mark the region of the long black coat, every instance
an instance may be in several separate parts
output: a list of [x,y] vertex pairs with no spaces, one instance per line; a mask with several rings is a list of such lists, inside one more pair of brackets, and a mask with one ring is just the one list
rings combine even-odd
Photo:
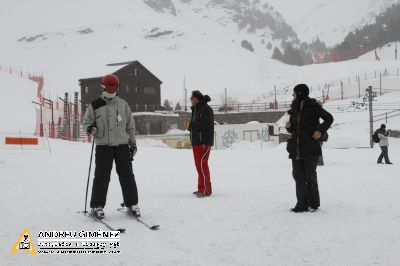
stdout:
[[[298,154],[300,158],[308,158],[311,156],[316,156],[323,155],[319,141],[312,138],[315,131],[319,131],[323,135],[325,134],[332,124],[334,120],[332,115],[320,106],[315,99],[307,98],[301,102],[296,101],[291,105],[291,109],[289,110],[291,127],[287,130],[293,135],[288,141],[287,150],[289,153],[289,158],[296,159]],[[323,119],[323,124],[320,123],[320,119]]]
[[212,108],[206,103],[209,101],[209,97],[205,95],[205,99],[201,102],[195,107],[192,107],[192,112],[191,121],[189,125],[189,129],[191,138],[192,145],[208,145],[213,146],[214,142],[214,114]]

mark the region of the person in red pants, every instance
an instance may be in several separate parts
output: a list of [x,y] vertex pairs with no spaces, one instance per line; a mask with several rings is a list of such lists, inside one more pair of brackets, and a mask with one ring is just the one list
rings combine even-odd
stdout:
[[196,168],[198,175],[198,190],[192,193],[197,197],[202,198],[211,196],[212,192],[210,173],[208,161],[212,147],[214,143],[214,114],[212,108],[207,104],[212,100],[208,95],[204,95],[199,91],[193,91],[190,99],[192,112],[191,118],[188,130],[190,131],[190,135]]

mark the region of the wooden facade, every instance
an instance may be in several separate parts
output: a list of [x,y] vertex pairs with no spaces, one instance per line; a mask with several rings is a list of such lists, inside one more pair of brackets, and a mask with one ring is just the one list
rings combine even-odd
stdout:
[[[112,72],[120,79],[119,95],[121,98],[128,102],[133,112],[153,112],[157,110],[162,110],[161,101],[161,87],[162,81],[153,74],[138,61],[133,61],[127,62],[106,65],[111,67],[122,66],[118,71]],[[82,110],[86,110],[86,106],[99,97],[103,90],[100,83],[101,77],[81,79],[79,81],[81,89],[81,96]]]

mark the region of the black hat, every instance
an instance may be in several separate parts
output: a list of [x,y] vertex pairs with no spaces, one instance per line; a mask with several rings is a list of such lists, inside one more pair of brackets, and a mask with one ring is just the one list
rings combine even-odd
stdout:
[[196,90],[194,91],[192,91],[192,97],[196,98],[200,101],[202,101],[204,96],[203,95],[200,91]]
[[294,91],[297,95],[300,98],[304,98],[308,97],[309,93],[309,87],[305,84],[299,84],[295,86]]
[[381,128],[380,126],[381,129],[386,129],[386,125],[385,124],[381,124]]

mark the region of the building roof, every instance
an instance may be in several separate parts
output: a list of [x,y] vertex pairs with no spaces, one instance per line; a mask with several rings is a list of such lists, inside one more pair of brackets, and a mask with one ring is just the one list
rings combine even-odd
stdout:
[[[105,73],[109,73],[118,74],[118,72],[125,68],[135,64],[137,64],[141,66],[143,68],[155,79],[162,84],[162,81],[150,71],[142,64],[139,61],[135,60],[136,61],[131,61],[115,63],[110,63],[105,65],[106,67],[107,72],[103,72]],[[87,80],[90,80],[99,79],[103,76],[96,76],[98,77],[85,78],[79,79],[79,82]]]

